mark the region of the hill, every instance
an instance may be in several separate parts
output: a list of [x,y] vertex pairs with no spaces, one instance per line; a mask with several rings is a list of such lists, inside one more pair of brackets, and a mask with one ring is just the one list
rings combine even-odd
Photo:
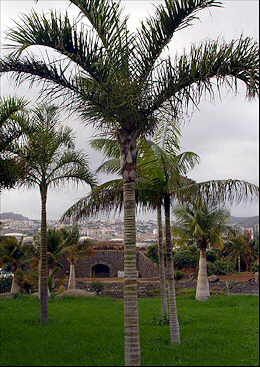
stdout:
[[23,215],[11,212],[7,212],[3,213],[0,213],[0,220],[6,220],[6,219],[18,221],[22,221],[31,220],[27,217],[23,216]]
[[230,223],[233,224],[241,225],[245,227],[251,227],[257,224],[259,224],[259,216],[245,217],[237,217],[231,216]]

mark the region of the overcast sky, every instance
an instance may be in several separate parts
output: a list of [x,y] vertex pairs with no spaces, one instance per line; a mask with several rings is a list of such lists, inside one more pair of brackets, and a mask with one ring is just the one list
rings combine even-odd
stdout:
[[[257,184],[259,179],[258,110],[258,101],[245,101],[245,91],[241,86],[241,94],[234,96],[230,93],[223,93],[222,101],[218,100],[213,103],[206,101],[201,103],[200,110],[195,112],[191,117],[187,118],[183,130],[182,149],[194,151],[201,156],[201,164],[190,173],[191,177],[199,181],[213,179],[236,178],[245,180]],[[225,0],[223,8],[206,10],[200,13],[200,21],[195,22],[194,26],[176,33],[169,47],[169,51],[173,56],[176,52],[179,54],[192,43],[197,43],[203,40],[221,38],[227,41],[239,37],[241,33],[251,36],[258,40],[259,8],[258,0]],[[46,12],[50,9],[67,10],[72,17],[77,16],[78,12],[76,8],[67,1],[59,0],[46,1],[42,0],[36,5],[33,0],[0,0],[1,8],[1,44],[4,44],[5,32],[12,24],[12,20],[18,18],[21,13],[28,13],[32,7]],[[14,189],[16,190],[3,191],[1,195],[1,212],[11,211],[23,214],[31,218],[40,218],[40,198],[37,190]],[[48,217],[53,220],[63,214],[64,210],[89,191],[88,187],[81,185],[77,188],[69,185],[60,189],[50,190],[48,201]],[[85,150],[89,154],[90,164],[94,170],[101,162],[102,156],[89,148],[89,139],[95,133],[93,129],[83,126],[76,117],[68,119],[62,114],[63,122],[74,128],[78,148]],[[141,19],[153,13],[153,5],[157,1],[144,0],[123,0],[124,10],[130,16],[129,25],[132,30],[136,29]],[[9,77],[4,76],[1,80],[1,96],[11,95],[22,96],[36,101],[39,90],[36,86],[30,88],[26,83],[17,88]],[[242,216],[258,215],[258,202],[231,207],[231,215]],[[99,178],[104,181],[104,176]]]

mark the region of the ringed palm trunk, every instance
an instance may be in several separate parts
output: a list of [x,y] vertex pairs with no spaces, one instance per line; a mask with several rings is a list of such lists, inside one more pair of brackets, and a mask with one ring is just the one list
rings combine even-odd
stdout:
[[160,291],[162,307],[162,314],[164,318],[168,317],[167,296],[166,285],[165,264],[165,250],[163,242],[162,222],[161,205],[161,204],[157,206],[157,215],[158,237],[158,246],[159,268],[160,290]]
[[12,284],[11,285],[11,289],[10,293],[16,295],[14,294],[18,294],[20,290],[20,288],[17,283],[16,278],[15,271],[13,274]]
[[75,266],[74,262],[71,261],[70,264],[70,270],[68,284],[68,289],[76,289],[76,283],[75,270]]
[[138,291],[137,279],[136,242],[136,227],[135,212],[136,208],[135,193],[136,167],[136,137],[129,135],[129,133],[125,131],[121,131],[119,138],[120,138],[121,154],[121,166],[123,178],[124,214],[124,335],[125,365],[128,366],[140,366],[141,360],[139,326],[138,299],[137,291]]
[[[40,261],[39,259],[38,268],[38,297],[40,300],[41,296],[41,291],[40,293],[41,285],[41,278],[40,273],[41,275],[41,268]],[[50,297],[50,293],[49,288],[48,286],[48,297]]]
[[48,273],[47,250],[47,220],[46,213],[47,191],[47,186],[43,185],[40,189],[41,195],[41,237],[40,260],[40,294],[41,316],[41,323],[47,323],[48,319]]
[[174,273],[173,254],[173,249],[171,236],[170,213],[170,197],[166,194],[164,198],[165,220],[165,228],[166,250],[166,280],[167,286],[168,304],[170,335],[172,343],[180,343],[180,330],[177,312],[176,294],[175,285]]
[[209,284],[207,270],[206,248],[207,247],[201,247],[200,250],[199,267],[197,283],[196,292],[196,299],[200,301],[206,300],[210,297]]

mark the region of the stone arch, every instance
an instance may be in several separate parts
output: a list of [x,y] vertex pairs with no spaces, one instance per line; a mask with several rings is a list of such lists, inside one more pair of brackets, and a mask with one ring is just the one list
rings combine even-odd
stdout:
[[96,278],[100,277],[101,278],[110,277],[111,275],[111,269],[110,265],[102,261],[96,263],[91,266],[91,276]]

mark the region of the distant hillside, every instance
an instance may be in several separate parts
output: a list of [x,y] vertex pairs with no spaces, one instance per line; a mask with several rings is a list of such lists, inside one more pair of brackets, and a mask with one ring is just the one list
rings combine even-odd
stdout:
[[0,213],[0,221],[1,219],[4,220],[9,219],[11,220],[22,221],[31,220],[27,217],[23,216],[23,215],[11,212],[6,212],[4,213]]
[[259,216],[245,217],[235,217],[231,216],[230,224],[238,224],[247,227],[251,227],[257,224],[259,224]]

